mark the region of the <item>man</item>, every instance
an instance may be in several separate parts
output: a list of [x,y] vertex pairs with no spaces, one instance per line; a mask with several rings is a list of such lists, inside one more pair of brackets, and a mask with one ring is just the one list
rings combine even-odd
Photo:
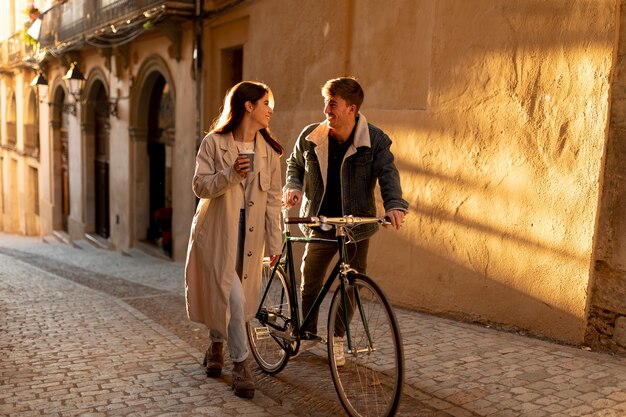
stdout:
[[[327,81],[322,88],[326,120],[306,127],[301,133],[287,162],[286,184],[283,189],[283,200],[289,207],[301,203],[300,217],[317,216],[337,217],[345,215],[362,216],[376,216],[374,188],[378,180],[386,214],[395,230],[401,228],[409,204],[403,199],[399,174],[394,163],[394,157],[390,150],[391,140],[382,130],[368,123],[365,117],[359,112],[364,96],[362,88],[354,78],[343,77]],[[321,288],[329,263],[338,249],[331,245],[307,244],[303,255],[301,292],[302,298],[302,314],[306,316]],[[351,231],[351,240],[355,242],[347,246],[350,266],[362,273],[366,273],[366,261],[370,238],[378,228],[377,224],[356,225]],[[334,231],[325,231],[301,225],[303,231],[307,236],[334,238]],[[316,313],[306,330],[308,339],[318,340]],[[335,358],[341,357],[342,347],[336,345]]]

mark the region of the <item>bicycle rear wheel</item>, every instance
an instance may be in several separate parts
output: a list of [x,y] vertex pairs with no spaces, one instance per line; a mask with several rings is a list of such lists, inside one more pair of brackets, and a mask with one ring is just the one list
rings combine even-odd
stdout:
[[290,320],[290,302],[287,283],[283,269],[279,266],[272,278],[271,275],[273,268],[265,261],[263,266],[260,292],[261,296],[260,315],[247,322],[247,334],[252,353],[261,369],[268,374],[275,374],[281,371],[287,364],[289,357],[283,347],[287,342],[278,335],[276,329],[271,326],[285,327]]
[[[341,288],[336,289],[331,303],[328,321],[328,354],[331,373],[337,393],[344,408],[351,417],[372,416],[390,416],[395,414],[401,395],[404,373],[404,361],[402,344],[398,325],[392,309],[380,287],[368,276],[361,274],[350,274],[348,278],[349,285],[346,287],[345,308]],[[342,342],[345,364],[336,358],[332,351],[337,342]]]

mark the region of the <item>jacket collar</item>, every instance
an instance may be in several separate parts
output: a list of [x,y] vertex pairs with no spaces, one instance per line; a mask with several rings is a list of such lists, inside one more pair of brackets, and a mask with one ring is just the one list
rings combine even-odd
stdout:
[[[371,143],[367,121],[364,115],[359,112],[356,127],[354,138],[353,145],[356,148],[364,146],[367,147],[371,147]],[[305,138],[318,146],[327,141],[329,132],[328,121],[323,121],[312,132]]]
[[[328,134],[329,132],[328,121],[323,121],[305,138],[316,145],[314,151],[317,156],[324,190],[326,189],[327,180],[328,158],[328,151],[329,147]],[[345,154],[342,163],[350,156],[357,152],[357,148],[362,146],[371,147],[371,143],[368,125],[366,117],[359,113],[353,142]]]

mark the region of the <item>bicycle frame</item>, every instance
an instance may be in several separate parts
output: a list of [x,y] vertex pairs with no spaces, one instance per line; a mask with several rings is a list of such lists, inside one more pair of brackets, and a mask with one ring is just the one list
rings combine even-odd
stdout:
[[[349,267],[346,240],[345,225],[336,225],[336,239],[301,237],[291,236],[289,225],[284,223],[284,238],[280,261],[273,267],[266,290],[262,296],[263,300],[266,296],[271,282],[275,277],[279,265],[284,265],[283,269],[287,268],[290,303],[290,320],[285,320],[285,326],[280,326],[271,320],[263,319],[262,302],[259,306],[256,315],[259,320],[281,332],[284,337],[297,343],[296,349],[292,350],[277,340],[289,354],[294,355],[299,351],[299,343],[304,335],[304,331],[311,320],[314,313],[318,311],[324,299],[329,292],[338,277],[347,277],[348,271],[354,271]],[[293,257],[292,243],[332,244],[337,246],[339,254],[339,259],[329,274],[322,288],[315,299],[311,308],[300,322],[299,306]],[[344,318],[346,323],[348,322],[347,294],[345,289],[346,279],[340,279]],[[351,351],[351,342],[349,326],[346,327],[347,346]],[[290,323],[293,328],[290,333],[288,327]],[[360,305],[358,297],[356,301]]]
[[[382,290],[373,278],[350,268],[348,246],[351,226],[369,223],[390,224],[390,220],[373,217],[286,217],[286,209],[283,213],[284,238],[279,262],[271,268],[265,261],[263,267],[261,300],[256,312],[256,318],[247,323],[247,332],[252,352],[261,369],[272,376],[283,370],[290,358],[300,353],[302,339],[309,339],[306,330],[333,288],[333,293],[329,305],[326,347],[330,371],[339,399],[347,413],[353,417],[373,416],[388,417],[394,415],[398,406],[402,390],[404,367],[403,351],[399,327],[391,306]],[[293,243],[318,244],[332,244],[339,253],[339,259],[327,276],[313,302],[310,311],[300,314],[299,290],[296,286]],[[327,230],[326,226],[335,226],[335,237],[296,237],[291,235],[290,224],[305,224]]]

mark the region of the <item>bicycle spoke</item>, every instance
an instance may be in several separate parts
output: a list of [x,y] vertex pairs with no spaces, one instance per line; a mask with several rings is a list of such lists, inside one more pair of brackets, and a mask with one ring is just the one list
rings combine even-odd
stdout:
[[285,366],[289,358],[283,347],[286,343],[277,333],[279,329],[283,329],[289,325],[290,307],[286,281],[282,269],[278,268],[271,279],[272,268],[266,262],[263,266],[263,272],[261,282],[261,292],[262,297],[259,317],[255,317],[247,323],[247,333],[252,353],[261,369],[267,373],[272,374],[280,372]]
[[[330,308],[328,328],[329,336],[328,348],[331,371],[337,392],[344,407],[350,416],[389,416],[395,412],[400,396],[403,378],[403,358],[399,332],[395,317],[382,292],[374,282],[367,276],[355,274],[352,285],[346,287],[348,311],[343,312],[343,303],[340,288],[335,294]],[[342,366],[333,353],[333,345],[338,341],[343,341],[344,347],[345,365]],[[350,336],[350,343],[344,335],[348,332]],[[347,327],[345,317],[349,317]]]

